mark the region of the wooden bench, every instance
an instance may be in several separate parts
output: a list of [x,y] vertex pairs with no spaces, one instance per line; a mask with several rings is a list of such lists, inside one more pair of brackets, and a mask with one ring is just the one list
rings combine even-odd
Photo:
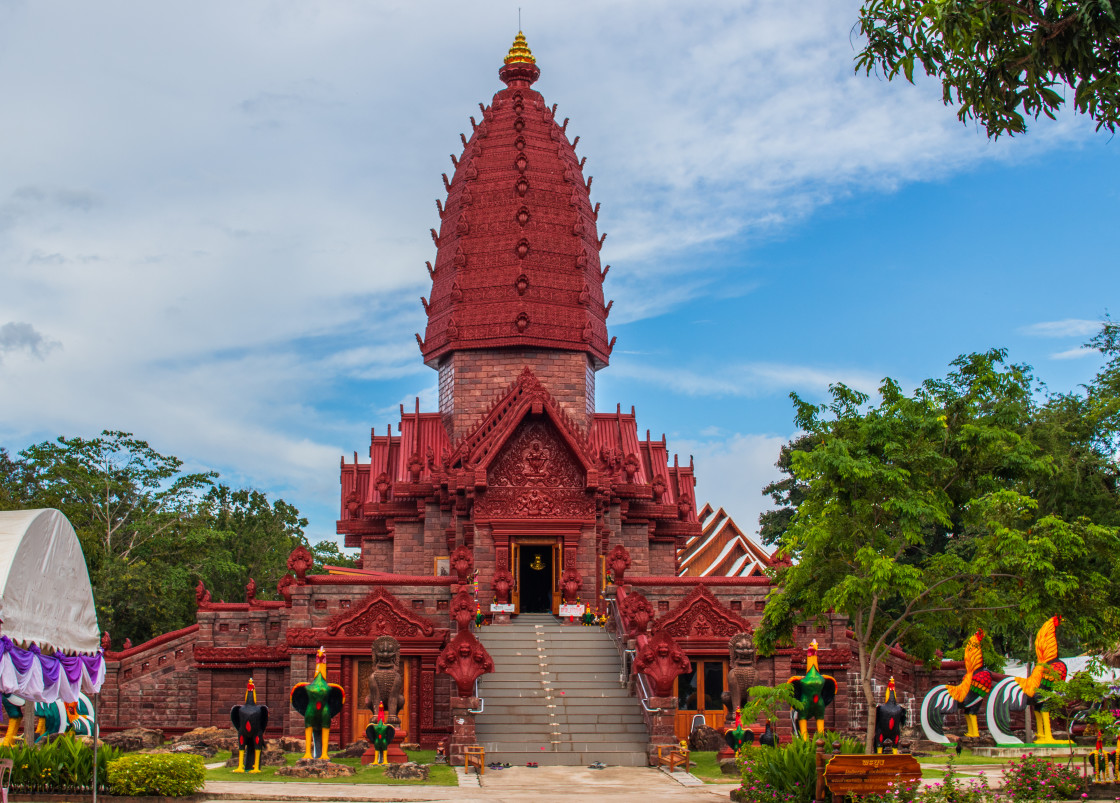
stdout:
[[469,773],[470,768],[473,763],[477,767],[479,775],[484,774],[485,770],[485,752],[483,747],[479,746],[468,746],[464,748],[464,770]]
[[828,761],[824,771],[824,783],[835,799],[850,795],[885,794],[891,784],[916,784],[920,781],[922,772],[919,764],[913,756],[903,754],[891,755],[885,754],[861,755],[833,755]]
[[670,772],[675,771],[677,764],[683,762],[685,772],[689,772],[690,764],[689,752],[687,748],[683,748],[677,744],[672,746],[657,746],[657,767],[668,766]]

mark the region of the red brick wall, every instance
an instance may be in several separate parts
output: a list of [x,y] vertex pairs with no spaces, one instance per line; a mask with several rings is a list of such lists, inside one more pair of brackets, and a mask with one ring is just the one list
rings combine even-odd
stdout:
[[361,568],[368,570],[382,571],[389,572],[393,571],[393,542],[389,540],[375,540],[371,538],[366,538],[362,540],[361,555]]
[[577,423],[586,428],[590,413],[594,410],[594,371],[589,369],[589,359],[586,353],[539,349],[496,349],[456,352],[442,362],[439,371],[440,411],[453,440],[469,431],[490,408],[496,397],[503,395],[525,367],[530,368],[561,406]]
[[198,675],[192,649],[197,634],[192,632],[177,638],[131,654],[118,660],[107,659],[99,713],[102,727],[111,730],[140,726],[182,732],[192,727],[197,720],[196,696]]

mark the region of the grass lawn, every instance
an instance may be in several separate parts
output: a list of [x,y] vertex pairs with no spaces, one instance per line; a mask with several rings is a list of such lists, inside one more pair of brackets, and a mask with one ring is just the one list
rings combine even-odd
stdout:
[[1004,764],[1016,760],[1018,757],[990,757],[973,755],[970,751],[964,750],[960,756],[956,756],[954,752],[947,752],[928,756],[916,757],[920,764],[945,764],[953,757],[955,766]]
[[726,775],[722,773],[717,760],[717,753],[713,751],[692,751],[690,755],[691,762],[690,773],[707,783],[732,783],[737,784],[741,781],[738,775]]
[[[334,778],[296,778],[276,775],[277,767],[262,767],[259,774],[236,773],[230,768],[223,767],[207,770],[207,781],[298,782],[349,784],[428,785],[456,786],[458,782],[454,768],[446,765],[431,765],[428,781],[398,780],[386,778],[384,774],[386,768],[382,766],[362,766],[359,758],[331,758],[333,762],[356,767],[357,773],[353,776]],[[435,750],[419,750],[406,753],[411,760],[423,764],[431,764],[435,756]],[[289,767],[302,757],[302,753],[288,753],[285,757]],[[207,763],[219,760],[217,755]]]

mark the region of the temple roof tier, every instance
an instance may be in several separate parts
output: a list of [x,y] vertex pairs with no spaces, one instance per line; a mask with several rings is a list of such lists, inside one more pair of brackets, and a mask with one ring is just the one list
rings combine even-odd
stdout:
[[456,165],[441,212],[440,230],[432,235],[437,247],[430,300],[424,300],[428,321],[421,347],[426,364],[436,368],[444,355],[458,350],[508,347],[555,349],[588,353],[596,369],[607,365],[612,346],[608,338],[600,250],[604,238],[597,232],[597,210],[589,200],[590,183],[566,131],[567,120],[559,124],[541,94],[530,87],[540,70],[520,33],[499,73],[508,86],[496,94],[478,122],[472,118],[473,131]]

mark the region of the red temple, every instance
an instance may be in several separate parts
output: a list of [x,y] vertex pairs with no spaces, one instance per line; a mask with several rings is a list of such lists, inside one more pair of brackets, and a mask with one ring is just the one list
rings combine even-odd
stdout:
[[[309,576],[310,555],[294,551],[277,602],[213,603],[200,587],[197,625],[111,655],[102,708],[103,728],[129,727],[143,708],[145,723],[172,731],[228,723],[228,708],[241,700],[249,674],[255,679],[258,698],[288,715],[275,717],[278,732],[302,736],[303,726],[286,701],[292,684],[311,677],[317,647],[326,647],[329,680],[347,688],[347,705],[333,734],[346,744],[360,736],[371,713],[363,709],[372,640],[387,633],[401,642],[406,702],[401,716],[411,740],[430,748],[450,735],[453,682],[438,661],[456,631],[453,599],[462,589],[489,612],[495,572],[511,574],[514,614],[558,612],[565,595],[605,612],[611,599],[621,602],[618,622],[637,636],[634,647],[674,718],[669,727],[647,717],[652,742],[686,736],[698,715],[711,725],[723,724],[729,637],[754,627],[771,586],[761,570],[734,577],[690,576],[679,555],[709,542],[697,514],[694,471],[671,457],[665,439],[642,438],[634,411],[595,412],[595,376],[608,364],[614,340],[606,329],[611,303],[604,300],[598,208],[589,198],[591,182],[562,121],[533,85],[541,72],[520,33],[498,73],[505,85],[483,109],[446,185],[436,246],[425,335],[416,335],[425,363],[439,374],[439,411],[402,410],[396,433],[372,430],[368,462],[342,460],[339,533],[361,552],[361,570]],[[828,713],[829,728],[863,730],[862,697],[849,677],[851,653],[844,620],[837,616],[826,626],[804,625],[796,634],[797,646],[758,661],[758,683],[781,683],[804,667],[807,642],[819,640],[821,670],[838,678],[840,694]],[[890,671],[903,691],[915,688],[915,666],[900,656]],[[688,661],[684,664],[646,650],[649,633],[672,644]],[[913,708],[912,694],[898,695]]]

